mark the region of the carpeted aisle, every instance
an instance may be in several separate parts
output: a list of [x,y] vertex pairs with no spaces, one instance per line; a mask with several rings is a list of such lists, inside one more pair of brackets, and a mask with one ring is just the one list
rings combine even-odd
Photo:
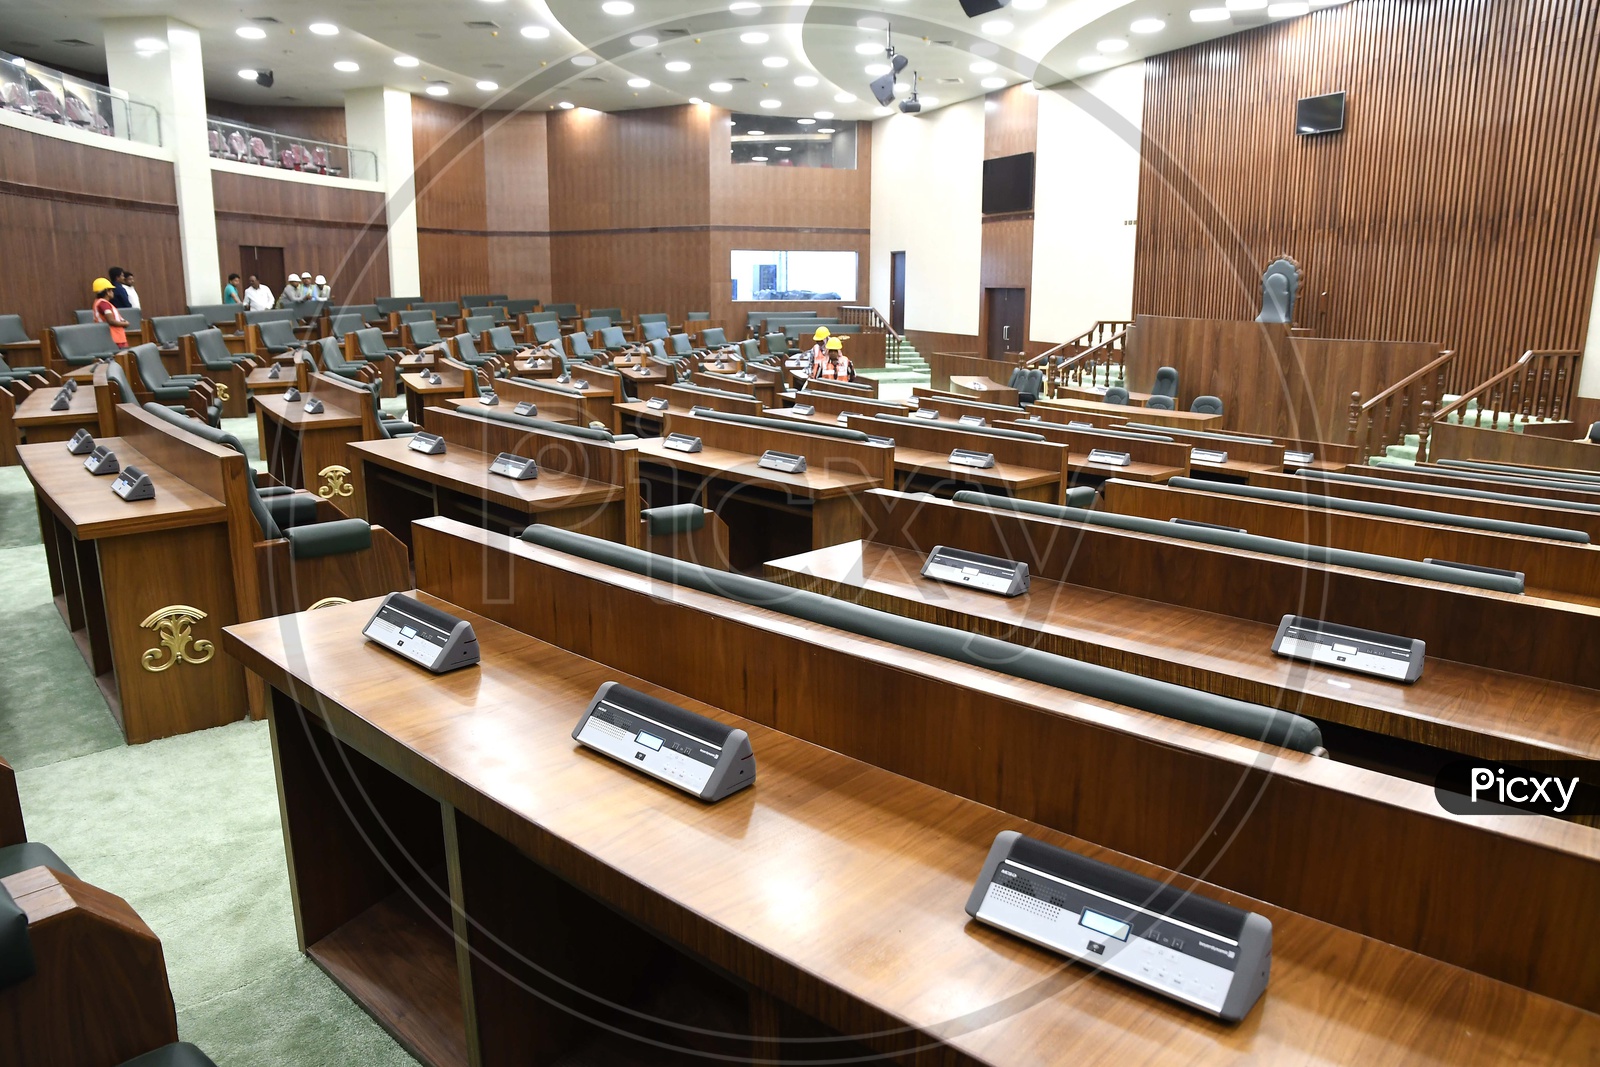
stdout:
[[28,654],[0,659],[0,751],[18,770],[19,788],[30,837],[50,844],[86,880],[128,900],[162,940],[182,1037],[204,1048],[221,1067],[314,1067],[352,1064],[409,1066],[416,1062],[297,949],[267,725],[248,722],[137,746],[126,746],[51,600],[31,488],[20,468],[0,468],[0,570],[7,578],[6,622],[13,647]]

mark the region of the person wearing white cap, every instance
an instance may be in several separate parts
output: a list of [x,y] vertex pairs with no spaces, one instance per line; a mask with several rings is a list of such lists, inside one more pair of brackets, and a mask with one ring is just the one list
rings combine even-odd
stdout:
[[327,282],[325,276],[318,274],[314,280],[314,284],[308,288],[307,298],[326,302],[331,300],[331,287]]
[[306,290],[301,283],[300,275],[292,272],[288,277],[287,283],[277,303],[278,308],[289,308],[299,304],[307,298]]

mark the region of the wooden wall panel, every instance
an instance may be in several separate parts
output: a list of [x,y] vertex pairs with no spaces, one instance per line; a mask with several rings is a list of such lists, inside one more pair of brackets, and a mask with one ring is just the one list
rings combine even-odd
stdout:
[[514,297],[550,299],[551,282],[546,115],[542,113],[511,112],[485,115],[483,121],[486,216],[490,230],[488,241],[488,292],[505,293]]
[[89,284],[114,264],[136,271],[142,304],[153,314],[183,310],[184,290],[173,165],[0,126],[0,246],[8,251],[0,259],[0,312],[21,314],[28,329],[36,336],[43,327],[74,322],[73,310],[90,306]]
[[[1134,310],[1143,314],[1249,319],[1258,311],[1261,267],[1281,252],[1295,256],[1305,273],[1298,319],[1324,336],[1435,342],[1461,353],[1450,388],[1469,388],[1529,349],[1579,349],[1593,292],[1600,189],[1600,6],[1563,0],[1526,0],[1489,4],[1466,0],[1364,0],[1153,58],[1147,63]],[[1346,127],[1342,133],[1305,138],[1292,131],[1296,98],[1341,90],[1349,93]]]
[[[1021,338],[1010,347],[1023,352],[1031,327],[1032,268],[1033,264],[1033,211],[984,217],[982,226],[979,307],[979,348],[986,353],[989,334],[988,303],[983,291],[992,288],[1019,288],[1025,291],[1025,307]],[[1035,151],[1037,146],[1038,114],[1038,95],[1022,84],[990,94],[986,100],[984,159],[989,159]]]
[[347,144],[346,114],[343,107],[308,107],[247,105],[212,99],[207,99],[208,114],[274,130],[288,135],[341,144]]
[[704,227],[710,222],[708,143],[712,109],[685,105],[606,114],[576,109],[552,113],[548,118],[550,225],[556,233],[606,233],[685,226]]
[[988,94],[985,102],[996,106],[986,107],[984,159],[988,159],[1035,151],[1037,140],[1038,112],[1038,95],[1025,83]]
[[245,244],[284,248],[286,272],[310,271],[326,275],[339,302],[365,302],[389,292],[389,281],[384,198],[381,193],[300,183],[226,172],[212,172],[221,274],[240,269],[239,248]]

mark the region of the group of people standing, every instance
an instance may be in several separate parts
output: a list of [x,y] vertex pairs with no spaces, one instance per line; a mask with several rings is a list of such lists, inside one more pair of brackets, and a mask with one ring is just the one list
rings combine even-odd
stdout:
[[852,361],[843,353],[843,343],[841,337],[833,336],[826,326],[815,329],[813,337],[814,343],[807,353],[809,360],[809,377],[828,380],[849,381],[856,377]]
[[291,273],[281,294],[276,295],[254,275],[250,276],[248,285],[241,290],[239,273],[230,274],[223,295],[223,304],[241,304],[248,311],[269,310],[273,308],[288,308],[312,301],[326,302],[331,300],[331,288],[323,274],[313,275],[308,271],[302,274]]
[[94,280],[91,287],[93,294],[92,314],[95,322],[106,324],[110,329],[112,341],[119,347],[126,347],[126,329],[129,323],[121,310],[141,307],[139,295],[134,285],[134,273],[119,266],[111,266],[106,275]]

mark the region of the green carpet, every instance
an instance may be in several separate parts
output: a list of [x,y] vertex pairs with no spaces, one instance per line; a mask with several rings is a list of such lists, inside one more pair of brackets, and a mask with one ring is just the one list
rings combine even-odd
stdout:
[[[15,767],[30,838],[50,844],[82,878],[127,900],[161,938],[182,1036],[204,1049],[222,1067],[318,1067],[322,1065],[412,1065],[415,1061],[297,949],[267,725],[247,722],[132,747],[126,745],[51,599],[31,488],[20,468],[0,468],[0,565],[8,580],[7,623],[17,647],[28,654],[0,661],[0,751]],[[232,420],[229,430],[245,430],[254,446],[254,420]]]

